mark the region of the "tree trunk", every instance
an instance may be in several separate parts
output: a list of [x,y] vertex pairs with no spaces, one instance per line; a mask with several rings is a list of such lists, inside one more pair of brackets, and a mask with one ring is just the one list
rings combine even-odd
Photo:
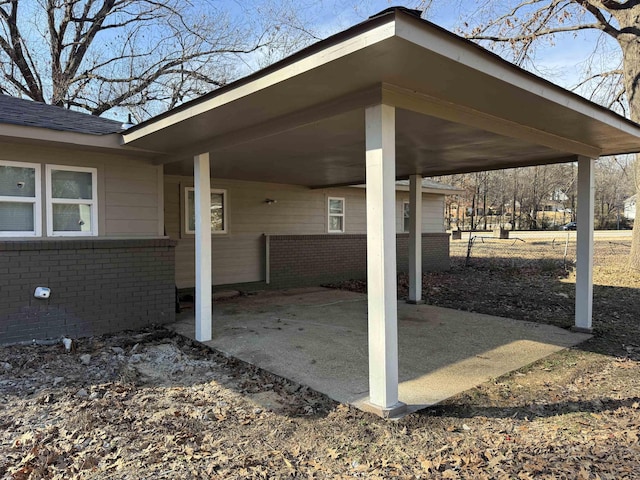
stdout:
[[475,190],[472,199],[471,219],[471,223],[470,230],[473,231],[474,229],[474,223],[476,199],[476,195]]
[[[629,266],[635,269],[640,269],[640,223],[636,217],[633,228],[631,250],[629,260]],[[635,172],[636,194],[636,199],[640,198],[640,164],[636,155],[634,174]]]
[[511,217],[512,225],[512,230],[517,230],[516,221],[517,196],[517,171],[514,170],[514,182],[513,193],[512,214],[512,219]]
[[486,191],[486,185],[483,194],[483,205],[484,225],[484,229],[486,232],[487,228],[487,215],[486,198],[487,200]]
[[[640,123],[640,36],[636,33],[639,26],[638,21],[640,13],[640,6],[634,6],[628,10],[624,16],[617,15],[621,30],[627,30],[633,33],[622,34],[617,40],[622,50],[625,88],[629,106],[629,116],[635,123]],[[629,264],[632,268],[640,269],[640,222],[634,221],[631,250]],[[634,176],[637,198],[640,198],[640,163],[636,157],[634,164]]]

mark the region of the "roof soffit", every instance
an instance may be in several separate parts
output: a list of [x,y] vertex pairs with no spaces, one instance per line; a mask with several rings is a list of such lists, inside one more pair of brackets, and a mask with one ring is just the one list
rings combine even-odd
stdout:
[[602,154],[602,148],[578,141],[520,123],[507,118],[501,118],[486,112],[478,111],[465,105],[454,103],[441,99],[393,85],[385,84],[382,88],[382,102],[403,109],[484,130],[507,137],[516,138],[538,144],[564,152],[596,158]]

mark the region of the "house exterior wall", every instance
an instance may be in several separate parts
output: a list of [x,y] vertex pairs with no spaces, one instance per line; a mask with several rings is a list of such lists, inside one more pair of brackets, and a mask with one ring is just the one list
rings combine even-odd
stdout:
[[[45,192],[45,179],[44,170],[46,164],[97,168],[98,232],[98,237],[155,237],[164,235],[164,224],[162,204],[163,192],[162,167],[146,163],[135,157],[126,157],[87,151],[40,146],[0,143],[0,160],[35,163],[41,164],[41,191]],[[45,202],[42,201],[41,215],[44,226],[46,218]]]
[[[276,287],[289,287],[307,285],[316,285],[352,279],[365,279],[367,262],[366,251],[367,243],[366,234],[345,235],[276,235],[267,237],[269,248],[269,284]],[[423,271],[440,271],[449,269],[449,233],[422,233],[423,258]],[[396,263],[399,272],[408,273],[408,234],[401,233],[397,235]]]
[[[366,234],[366,205],[364,188],[347,187],[323,189],[310,189],[298,186],[217,179],[213,178],[211,183],[212,189],[223,189],[227,191],[228,217],[228,233],[212,235],[213,260],[213,284],[218,285],[266,281],[266,246],[265,235],[341,237],[345,245],[349,243],[348,236]],[[176,241],[176,285],[180,288],[192,288],[195,284],[195,245],[193,235],[184,234],[184,189],[193,186],[192,177],[166,176],[164,189],[165,195],[165,222],[167,235]],[[423,231],[429,233],[444,233],[443,213],[444,209],[444,195],[423,194]],[[345,198],[345,232],[328,234],[328,197]],[[396,205],[397,230],[402,233],[403,223],[403,203],[409,199],[409,192],[398,191]],[[265,199],[273,199],[276,203],[266,204]]]
[[[48,146],[0,143],[0,160],[40,164],[42,201],[40,211],[43,227],[41,237],[0,237],[0,343],[9,343],[67,335],[73,337],[97,334],[173,321],[175,313],[175,242],[160,237],[164,235],[163,169],[139,158]],[[96,168],[98,236],[46,237],[45,168],[46,164]],[[51,291],[50,299],[35,299],[34,292],[37,286],[49,287]]]
[[[64,335],[72,338],[171,322],[175,320],[174,271],[174,242],[168,239],[140,239],[118,240],[94,239],[67,239],[58,241],[40,240],[0,240],[0,343],[11,343],[47,338],[56,338]],[[50,299],[40,299],[33,297],[36,286],[44,286],[51,289]]]

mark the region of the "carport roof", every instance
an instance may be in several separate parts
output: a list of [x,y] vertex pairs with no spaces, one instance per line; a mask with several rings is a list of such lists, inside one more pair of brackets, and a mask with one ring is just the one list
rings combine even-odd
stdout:
[[164,163],[168,174],[192,174],[192,155],[210,151],[214,177],[299,184],[315,187],[362,183],[365,179],[364,144],[365,135],[364,108],[381,103],[396,106],[396,177],[405,178],[412,174],[433,175],[571,161],[578,155],[591,157],[640,151],[640,126],[621,116],[508,63],[479,46],[422,19],[406,9],[392,8],[358,25],[318,43],[270,67],[123,132],[125,145],[158,151],[157,163]]

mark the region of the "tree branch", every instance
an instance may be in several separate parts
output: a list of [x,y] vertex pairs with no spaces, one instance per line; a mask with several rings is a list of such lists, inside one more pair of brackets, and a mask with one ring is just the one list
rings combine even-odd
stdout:
[[575,90],[585,85],[591,81],[596,79],[618,75],[618,76],[623,75],[623,71],[620,69],[616,69],[618,70],[614,70],[606,72],[601,72],[590,76],[584,79],[574,86],[571,90]]
[[10,59],[17,67],[25,81],[25,85],[20,90],[27,91],[29,96],[34,100],[44,102],[44,98],[42,90],[29,66],[24,53],[22,45],[23,38],[18,28],[17,22],[18,12],[18,0],[12,0],[7,4],[11,7],[9,13],[0,7],[0,18],[6,25],[10,38],[7,40],[3,38],[0,46]]
[[600,24],[595,23],[591,24],[577,25],[553,28],[538,31],[527,34],[524,34],[512,36],[478,35],[471,35],[466,38],[474,40],[484,40],[498,42],[517,42],[534,39],[542,36],[551,35],[558,33],[577,31],[589,29],[597,29],[604,30]]

